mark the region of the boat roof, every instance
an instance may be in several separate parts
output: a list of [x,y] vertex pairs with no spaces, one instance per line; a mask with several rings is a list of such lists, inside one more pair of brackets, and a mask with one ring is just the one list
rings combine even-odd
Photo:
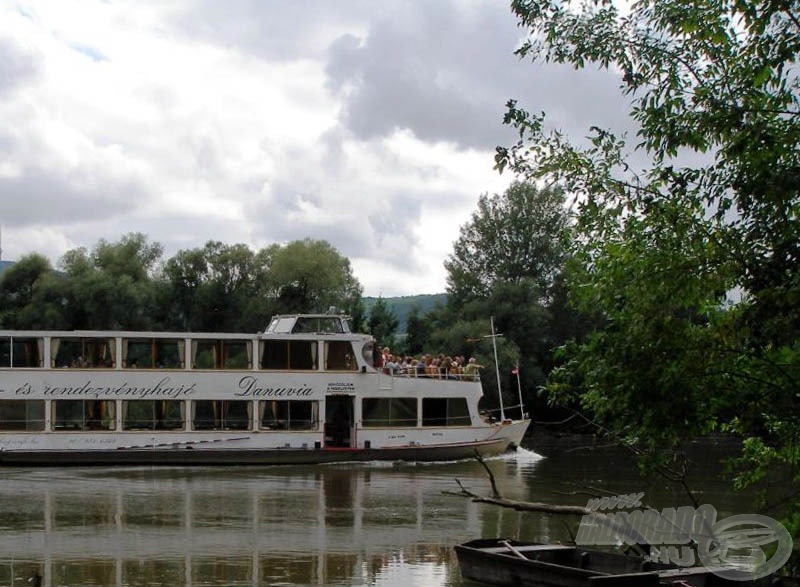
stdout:
[[283,314],[274,316],[268,325],[262,333],[244,333],[145,331],[111,330],[73,330],[69,331],[53,330],[0,330],[0,337],[31,338],[44,336],[57,337],[79,337],[94,338],[113,337],[136,338],[207,338],[230,339],[250,339],[266,335],[307,334],[352,334],[349,323],[350,317],[343,314]]

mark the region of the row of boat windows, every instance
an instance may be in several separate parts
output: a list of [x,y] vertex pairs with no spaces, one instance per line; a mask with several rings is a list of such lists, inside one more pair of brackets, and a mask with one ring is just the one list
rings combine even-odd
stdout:
[[[187,358],[191,369],[252,369],[254,345],[258,353],[258,368],[266,370],[317,370],[321,359],[325,370],[349,371],[358,369],[349,341],[326,341],[321,345],[316,341],[263,340],[259,341],[222,339],[193,339],[189,341],[189,356],[187,357],[187,339],[139,338],[122,338],[119,350],[121,367],[126,369],[143,368],[185,369]],[[115,338],[69,337],[50,338],[50,366],[54,368],[116,368],[118,350]],[[45,338],[0,337],[0,367],[25,368],[42,368],[45,360]]]
[[[120,418],[117,417],[118,402],[114,400],[52,400],[51,405],[51,429],[59,431],[76,431],[95,430],[99,431],[132,430],[185,430],[188,422],[191,430],[250,430],[254,428],[262,430],[317,430],[319,425],[319,401],[283,400],[256,401],[240,400],[128,400],[119,402]],[[362,403],[362,423],[364,427],[417,427],[421,421],[421,426],[465,426],[471,424],[466,398],[422,398],[421,413],[417,413],[420,403],[417,398],[363,398]],[[45,431],[45,400],[0,400],[0,431]]]

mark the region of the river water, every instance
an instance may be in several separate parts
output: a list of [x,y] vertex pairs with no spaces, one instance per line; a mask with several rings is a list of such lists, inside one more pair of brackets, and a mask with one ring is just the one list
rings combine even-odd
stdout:
[[[490,480],[480,463],[468,462],[424,464],[375,463],[310,467],[150,468],[94,468],[0,469],[0,586],[31,586],[34,574],[40,574],[44,586],[178,586],[301,585],[401,587],[476,586],[460,577],[452,545],[475,538],[501,536],[540,541],[568,540],[576,529],[579,518],[517,512],[475,503],[458,495],[458,481],[475,493],[490,495]],[[502,495],[512,499],[586,505],[587,491],[606,490],[624,494],[644,492],[643,502],[657,508],[691,505],[684,493],[660,479],[641,479],[626,452],[584,441],[561,444],[558,440],[488,461]],[[717,446],[700,449],[695,486],[702,488],[701,501],[715,506],[721,515],[751,512],[750,498],[731,493],[713,463],[720,459]]]

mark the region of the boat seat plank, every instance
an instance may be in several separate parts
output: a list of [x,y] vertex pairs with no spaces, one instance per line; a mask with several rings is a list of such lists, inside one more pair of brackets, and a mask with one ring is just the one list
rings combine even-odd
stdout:
[[627,585],[640,585],[644,587],[651,585],[659,585],[661,580],[679,579],[685,577],[708,575],[712,571],[705,567],[687,567],[685,568],[669,569],[645,572],[624,574],[617,574],[605,576],[589,577],[589,584],[599,586],[612,585],[615,587],[623,587]]
[[720,571],[724,569],[704,567],[684,567],[680,568],[663,570],[658,571],[658,573],[661,577],[670,578],[708,574],[714,572],[715,570]]
[[660,577],[658,573],[654,572],[638,572],[640,573],[617,574],[593,576],[587,578],[590,585],[619,587],[632,586],[637,586],[646,587],[659,585]]
[[[555,551],[574,550],[574,547],[570,546],[555,545],[512,545],[517,551],[525,553],[544,552]],[[476,549],[483,552],[492,553],[509,553],[509,549],[503,545],[499,547],[488,547]]]

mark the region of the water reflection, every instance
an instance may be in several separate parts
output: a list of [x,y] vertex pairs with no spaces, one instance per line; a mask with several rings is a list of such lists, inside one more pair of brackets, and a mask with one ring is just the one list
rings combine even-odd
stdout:
[[[477,462],[438,465],[396,465],[248,468],[5,469],[0,490],[0,585],[30,585],[28,579],[39,572],[43,585],[365,585],[391,586],[460,584],[451,549],[454,543],[504,528],[503,519],[518,516],[482,507],[444,492],[456,490],[455,477],[476,491],[489,492],[488,480]],[[519,465],[500,460],[492,465],[501,482],[515,486]]]
[[[247,468],[0,469],[0,586],[31,586],[27,579],[40,572],[43,586],[149,586],[366,585],[378,587],[458,587],[468,585],[460,577],[452,545],[478,537],[505,537],[546,542],[570,540],[577,528],[578,518],[516,512],[479,504],[447,493],[458,491],[457,479],[475,493],[489,495],[492,487],[481,464],[471,461],[445,464],[376,464],[343,466]],[[685,495],[659,478],[641,479],[627,453],[590,446],[586,451],[560,448],[543,459],[528,451],[489,463],[503,495],[512,499],[585,505],[591,488],[621,493],[646,492],[646,503],[657,508],[689,505]],[[703,503],[713,504],[722,515],[750,512],[749,498],[731,493],[726,482],[707,463],[717,460],[717,448],[699,454]]]

